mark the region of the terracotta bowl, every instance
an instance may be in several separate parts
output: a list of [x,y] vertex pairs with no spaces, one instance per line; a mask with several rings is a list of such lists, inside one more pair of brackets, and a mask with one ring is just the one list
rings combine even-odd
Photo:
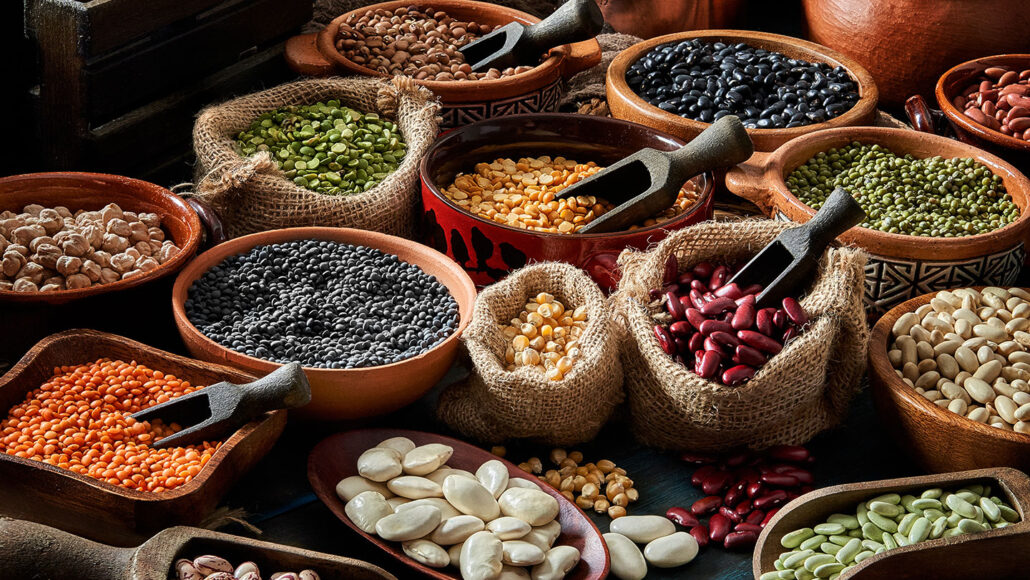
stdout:
[[156,213],[161,217],[162,227],[181,250],[177,255],[152,271],[110,284],[96,285],[80,289],[30,293],[0,290],[0,302],[27,302],[57,304],[136,287],[178,271],[195,255],[206,232],[195,210],[186,201],[164,188],[148,182],[115,175],[69,172],[26,174],[0,178],[0,211],[8,210],[20,212],[24,206],[35,203],[48,207],[62,205],[74,212],[78,210],[99,210],[109,203],[117,203],[123,210]]
[[609,107],[613,117],[643,124],[672,134],[686,140],[691,140],[711,124],[685,118],[651,105],[632,90],[626,81],[626,73],[630,66],[652,49],[660,45],[692,39],[700,39],[707,42],[742,43],[812,62],[824,62],[834,67],[843,66],[859,87],[860,99],[852,108],[841,115],[822,123],[787,129],[747,129],[757,151],[771,151],[791,139],[823,129],[871,124],[876,114],[878,92],[871,76],[859,63],[831,49],[796,38],[760,32],[733,30],[702,30],[676,33],[658,37],[631,46],[616,57],[607,71],[606,86]]
[[1030,481],[1026,474],[1010,468],[985,469],[830,486],[807,493],[785,505],[767,524],[760,535],[752,560],[754,579],[758,580],[763,572],[774,570],[774,563],[785,550],[780,542],[784,535],[794,530],[824,522],[833,513],[854,513],[856,504],[886,493],[913,493],[936,487],[952,490],[968,485],[990,485],[993,494],[1003,499],[1019,513],[1020,521],[1007,527],[979,533],[931,540],[878,553],[840,575],[840,580],[948,580],[1020,578],[1025,576],[1025,559],[1022,555],[1030,542],[1030,524],[1026,521],[1030,513]]
[[933,472],[1004,466],[1030,471],[1030,434],[1002,430],[972,420],[940,408],[917,393],[897,376],[887,357],[892,327],[902,315],[930,302],[937,292],[916,297],[893,308],[876,323],[872,330],[868,352],[871,384],[875,402],[884,424],[895,433],[895,439],[903,444],[920,465]]
[[[247,424],[227,439],[195,478],[180,487],[160,493],[149,493],[126,489],[44,463],[0,453],[0,515],[30,520],[57,527],[98,541],[121,546],[135,545],[152,534],[172,525],[200,523],[216,507],[224,495],[275,443],[286,424],[286,412],[277,410]],[[134,360],[151,368],[168,372],[197,385],[208,385],[223,381],[239,383],[253,381],[253,376],[233,369],[174,355],[122,337],[90,330],[71,330],[47,337],[30,350],[13,368],[0,378],[0,410],[5,418],[10,408],[24,401],[26,394],[48,380],[57,366],[86,363],[103,358]]]
[[178,275],[173,289],[172,304],[175,320],[182,338],[191,354],[203,360],[224,364],[255,374],[266,374],[278,368],[280,364],[239,353],[217,343],[200,332],[186,317],[184,305],[191,285],[210,269],[230,256],[241,254],[257,246],[302,239],[321,239],[376,248],[417,266],[443,283],[458,303],[460,320],[457,331],[424,354],[392,364],[359,369],[335,369],[303,368],[311,384],[312,402],[294,413],[298,416],[319,420],[353,419],[383,414],[400,408],[417,400],[444,376],[456,358],[459,336],[469,322],[476,291],[472,282],[462,269],[444,255],[412,241],[384,234],[354,229],[310,227],[267,231],[232,239],[200,255]]
[[534,261],[562,261],[585,269],[602,288],[613,289],[617,283],[616,257],[626,247],[642,249],[661,240],[671,231],[710,219],[713,212],[713,178],[710,172],[692,179],[699,193],[699,201],[686,212],[667,222],[631,231],[597,234],[555,234],[528,231],[490,221],[461,209],[441,192],[459,172],[470,172],[479,162],[490,162],[499,157],[559,155],[579,161],[594,161],[605,166],[645,147],[673,151],[685,143],[668,134],[629,122],[594,116],[571,114],[538,114],[514,116],[483,121],[454,130],[435,142],[423,159],[420,168],[426,242],[457,261],[480,287],[495,282],[513,270]]
[[908,130],[873,127],[857,127],[821,131],[792,140],[772,153],[758,153],[728,172],[726,182],[729,190],[752,201],[771,217],[805,223],[815,212],[786,189],[785,177],[817,153],[857,141],[866,144],[879,144],[900,155],[910,154],[918,158],[937,156],[975,158],[1002,178],[1006,189],[1022,213],[1017,221],[992,232],[958,238],[929,238],[887,233],[860,227],[853,228],[839,237],[842,242],[863,248],[871,255],[866,268],[866,310],[872,315],[879,315],[903,301],[928,292],[977,284],[1010,285],[1015,282],[1023,262],[1027,238],[1030,233],[1030,181],[1011,165],[999,158],[969,145],[950,139]]
[[871,2],[867,0],[802,0],[808,38],[835,49],[858,61],[869,70],[880,89],[882,100],[888,106],[899,107],[910,94],[921,94],[929,98],[938,76],[956,63],[972,58],[1004,53],[1030,51],[1030,13],[1025,0],[972,1],[968,0],[896,0]]
[[[594,39],[553,48],[543,62],[532,70],[516,76],[498,79],[463,82],[417,81],[440,97],[443,106],[441,128],[452,128],[479,120],[511,114],[555,111],[566,90],[566,81],[578,72],[597,65],[601,58],[601,48]],[[398,8],[429,6],[447,13],[457,19],[495,26],[516,22],[533,25],[540,19],[520,11],[496,4],[466,0],[396,0],[363,7],[340,15],[317,34],[295,37],[286,44],[287,59],[293,69],[302,74],[317,76],[344,74],[384,77],[388,75],[364,67],[346,58],[334,46],[341,23],[353,14],[361,14],[370,9],[394,10]]]

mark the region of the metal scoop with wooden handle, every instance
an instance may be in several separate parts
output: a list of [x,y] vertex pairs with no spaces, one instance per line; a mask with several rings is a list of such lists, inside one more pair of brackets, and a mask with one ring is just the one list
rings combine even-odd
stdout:
[[596,36],[604,26],[603,16],[595,0],[569,0],[544,20],[532,25],[512,22],[458,49],[474,73],[494,68],[501,69],[523,65],[536,65],[542,55],[552,48],[560,45],[587,40]]
[[166,424],[177,423],[187,427],[154,443],[150,447],[157,448],[190,445],[221,438],[261,415],[274,410],[301,407],[311,401],[310,385],[299,363],[289,363],[264,377],[243,385],[221,382],[151,407],[131,416],[138,421],[152,421],[159,418]]
[[708,170],[732,166],[749,158],[754,150],[753,143],[737,116],[728,115],[716,121],[691,141],[676,151],[661,151],[650,148],[643,149],[557,193],[555,197],[592,196],[605,199],[617,206],[579,230],[578,234],[620,231],[645,220],[670,207],[676,200],[680,190],[687,180]]

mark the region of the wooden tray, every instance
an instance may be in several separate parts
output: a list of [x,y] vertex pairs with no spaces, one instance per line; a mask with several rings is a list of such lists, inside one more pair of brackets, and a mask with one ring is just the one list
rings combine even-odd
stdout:
[[176,577],[172,566],[180,558],[193,559],[202,555],[215,555],[225,558],[237,566],[246,561],[256,562],[265,578],[277,571],[299,572],[303,569],[313,569],[325,580],[397,580],[394,576],[378,567],[362,561],[190,527],[173,527],[159,533],[137,548],[117,548],[93,542],[59,530],[31,522],[0,518],[0,551],[5,555],[0,561],[0,578],[44,578],[52,580],[163,580]]
[[[113,545],[129,546],[170,525],[198,523],[215,508],[228,489],[250,469],[275,443],[286,424],[286,411],[276,411],[245,425],[225,441],[198,475],[186,484],[167,492],[149,493],[126,489],[44,463],[0,453],[0,515],[37,521]],[[47,337],[30,350],[12,369],[0,378],[0,408],[5,418],[8,409],[24,400],[26,394],[48,380],[56,366],[82,363],[103,358],[130,360],[170,373],[197,385],[206,385],[226,380],[239,383],[254,380],[252,376],[236,370],[171,354],[122,337],[90,330],[71,330]]]
[[821,523],[832,513],[852,513],[855,505],[881,494],[937,487],[956,489],[971,484],[990,484],[993,494],[1000,496],[1020,514],[1020,521],[1005,528],[985,532],[932,540],[884,552],[873,556],[841,575],[840,580],[884,580],[962,578],[1026,578],[1026,561],[1023,552],[994,552],[1000,546],[1030,546],[1030,510],[1030,476],[1011,468],[987,469],[831,486],[808,493],[785,505],[766,526],[759,538],[753,557],[753,572],[756,580],[765,572],[774,570],[773,563],[785,549],[780,543],[783,536],[791,531]]
[[[536,479],[513,464],[468,443],[440,435],[423,432],[393,429],[364,429],[338,433],[320,442],[309,455],[308,478],[317,496],[345,524],[396,559],[427,576],[439,580],[458,580],[461,576],[454,567],[435,569],[420,564],[403,553],[398,542],[390,542],[364,532],[354,525],[344,511],[345,503],[336,493],[335,488],[340,480],[357,474],[356,461],[362,452],[389,438],[400,436],[409,438],[417,445],[440,443],[451,446],[455,452],[446,465],[474,472],[482,463],[491,459],[499,459],[507,467],[511,477]],[[578,565],[566,576],[566,580],[601,580],[607,576],[610,562],[607,548],[598,529],[581,510],[552,487],[541,482],[541,490],[558,499],[560,510],[557,519],[562,527],[562,533],[554,545],[570,545],[580,550],[581,559]]]

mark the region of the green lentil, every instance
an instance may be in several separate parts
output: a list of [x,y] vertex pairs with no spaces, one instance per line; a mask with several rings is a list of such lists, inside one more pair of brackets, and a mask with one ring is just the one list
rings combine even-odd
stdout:
[[[997,529],[1019,520],[1018,513],[997,496],[990,495],[990,487],[976,485],[948,493],[938,488],[927,490],[918,496],[910,495],[886,494],[869,499],[856,506],[856,516],[840,513],[829,516],[825,522],[790,532],[782,537],[781,544],[790,551],[780,553],[775,565],[776,571],[761,575],[761,580],[785,578],[832,578],[878,553],[929,540]],[[863,539],[837,534],[843,528],[859,523]],[[976,517],[963,517],[974,511]]]
[[973,158],[945,159],[941,157],[917,159],[910,155],[900,156],[879,145],[865,145],[855,142],[847,146],[819,153],[791,173],[785,181],[791,192],[814,209],[820,208],[834,188],[843,187],[851,193],[867,213],[867,218],[861,225],[865,227],[891,233],[931,237],[960,237],[993,231],[1013,222],[1019,217],[1020,211],[1006,191],[1001,178]]
[[283,107],[263,114],[253,121],[248,129],[239,134],[236,141],[237,152],[246,157],[262,151],[269,152],[285,176],[297,185],[325,195],[347,195],[359,193],[372,188],[397,169],[407,150],[407,146],[399,129],[394,123],[374,113],[365,113],[343,106],[336,100],[308,105]]

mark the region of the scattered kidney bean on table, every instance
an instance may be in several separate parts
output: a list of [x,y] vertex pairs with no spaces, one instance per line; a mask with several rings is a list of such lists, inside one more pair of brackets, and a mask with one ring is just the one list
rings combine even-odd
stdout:
[[1030,141],[1030,69],[1020,71],[1003,67],[991,67],[984,70],[980,78],[960,91],[952,100],[952,104],[971,120],[985,127],[1015,138]]
[[800,335],[808,321],[807,315],[795,298],[783,298],[781,308],[756,308],[756,299],[762,290],[761,286],[753,285],[741,288],[735,283],[727,284],[734,272],[733,267],[702,262],[680,274],[675,256],[670,256],[662,289],[652,289],[651,294],[655,322],[654,333],[660,346],[667,354],[685,366],[692,364],[694,372],[702,378],[714,380],[728,386],[737,386],[751,379],[767,360],[781,351],[785,344]]

